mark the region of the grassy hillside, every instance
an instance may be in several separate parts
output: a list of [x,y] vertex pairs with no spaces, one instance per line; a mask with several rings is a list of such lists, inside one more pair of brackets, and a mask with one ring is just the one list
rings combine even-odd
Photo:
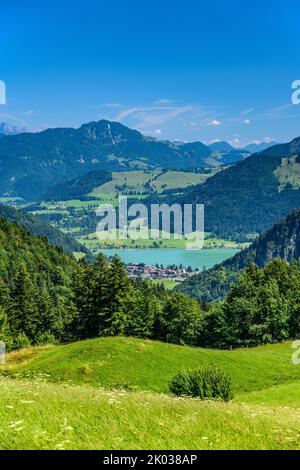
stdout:
[[9,354],[6,366],[0,366],[0,371],[22,378],[26,377],[33,378],[43,376],[52,382],[76,384],[87,384],[97,387],[129,386],[139,390],[146,390],[167,393],[169,381],[177,371],[188,368],[197,368],[211,364],[220,366],[230,374],[235,385],[236,392],[240,393],[259,390],[279,384],[289,383],[294,380],[300,380],[300,368],[291,363],[292,348],[290,343],[229,351],[212,350],[167,344],[154,341],[120,337],[89,340],[61,346],[48,346],[44,348],[35,348]]
[[83,197],[93,190],[95,187],[103,185],[107,182],[112,180],[112,175],[110,171],[107,171],[100,169],[88,172],[83,175],[71,180],[64,181],[64,182],[54,186],[49,189],[46,193],[41,196],[40,200],[49,201],[61,201],[66,200],[79,199]]
[[260,404],[261,405],[300,408],[300,397],[299,393],[300,385],[300,381],[297,380],[292,382],[282,384],[268,388],[252,392],[242,393],[237,396],[234,401],[238,403]]
[[295,449],[300,447],[299,427],[300,411],[292,408],[283,409],[251,405],[222,404],[188,399],[178,399],[162,395],[142,392],[134,393],[94,389],[84,386],[55,385],[38,382],[16,381],[0,378],[0,414],[1,418],[0,431],[0,449],[171,449]]
[[[2,367],[0,381],[0,449],[192,449],[300,449],[299,421],[300,417],[299,402],[300,368],[291,364],[291,347],[290,343],[233,351],[216,351],[165,344],[157,342],[118,337],[114,338],[103,338],[62,346],[51,346],[27,349],[9,354],[7,365]],[[167,395],[169,378],[179,369],[200,367],[208,364],[218,364],[230,373],[236,386],[236,396],[233,402],[224,403],[178,398]]]

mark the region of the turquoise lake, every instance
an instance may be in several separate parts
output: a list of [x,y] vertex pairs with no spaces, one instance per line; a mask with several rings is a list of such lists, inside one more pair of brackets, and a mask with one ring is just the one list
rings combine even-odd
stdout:
[[194,269],[198,268],[200,271],[204,267],[209,268],[236,254],[240,250],[225,248],[218,248],[197,250],[169,249],[159,248],[161,249],[106,249],[101,251],[107,256],[112,256],[116,254],[120,256],[124,263],[143,263],[153,265],[159,264],[160,265],[166,266],[174,264],[179,265],[181,264],[185,267],[190,266]]

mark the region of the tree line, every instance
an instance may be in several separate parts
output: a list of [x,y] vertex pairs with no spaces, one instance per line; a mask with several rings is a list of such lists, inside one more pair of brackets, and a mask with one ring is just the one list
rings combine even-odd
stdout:
[[78,263],[62,251],[47,244],[44,239],[32,236],[18,226],[0,221],[0,340],[4,341],[9,349],[52,342],[61,343],[103,336],[125,335],[158,340],[178,344],[218,348],[241,347],[280,341],[298,337],[300,328],[300,262],[289,264],[277,258],[261,269],[252,264],[240,275],[238,281],[231,289],[225,300],[214,304],[202,303],[180,292],[166,291],[164,287],[139,278],[134,281],[128,277],[125,267],[118,256],[108,259],[100,253],[95,263],[82,262]]

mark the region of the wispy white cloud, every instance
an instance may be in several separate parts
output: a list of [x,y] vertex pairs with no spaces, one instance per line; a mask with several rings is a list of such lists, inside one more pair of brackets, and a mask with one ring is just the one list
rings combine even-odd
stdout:
[[153,102],[152,105],[155,106],[160,106],[169,105],[173,103],[173,101],[172,100],[163,98]]
[[107,119],[121,122],[129,127],[137,129],[146,135],[150,135],[158,137],[163,134],[169,136],[173,134],[175,138],[177,132],[182,135],[183,129],[186,129],[187,134],[191,132],[195,135],[194,139],[199,141],[200,137],[197,133],[203,126],[220,126],[223,113],[219,109],[201,104],[185,103],[164,97],[148,103],[139,104],[133,103],[126,104],[114,103],[106,103],[96,106],[99,110],[97,117],[101,119]]
[[219,126],[221,125],[221,121],[217,119],[213,119],[207,123],[207,125],[212,126]]
[[[255,125],[256,121],[284,117],[294,113],[291,109],[296,107],[290,104],[273,108],[268,110],[259,110],[253,107],[239,109],[233,108],[225,108],[201,104],[181,102],[164,97],[148,103],[124,103],[114,102],[97,105],[98,111],[97,118],[121,122],[129,127],[139,130],[145,134],[158,137],[163,134],[167,138],[178,137],[190,140],[210,140],[214,139],[231,141],[236,146],[244,146],[257,136],[253,135],[238,137],[230,134],[237,130],[244,134],[240,127],[249,128],[252,132],[256,129]],[[217,134],[213,129],[219,129]],[[227,129],[226,134],[223,132]]]
[[253,106],[252,108],[247,108],[241,111],[240,114],[241,116],[245,116],[248,115],[254,111],[254,110]]
[[143,135],[150,136],[160,137],[162,134],[162,130],[160,129],[149,130],[145,129],[139,129],[139,130]]
[[121,111],[114,117],[114,121],[122,121],[129,116],[138,111],[138,108],[134,107],[130,107],[132,108],[128,108]]
[[14,122],[12,123],[17,123],[23,126],[26,126],[26,122],[22,119],[21,119],[16,116],[11,114],[6,114],[6,113],[4,114],[0,114],[0,120],[6,120]]
[[109,103],[104,103],[100,104],[92,105],[93,108],[109,108],[114,109],[121,108],[122,106],[122,104],[115,102],[111,102]]
[[254,117],[254,120],[261,121],[284,119],[288,119],[299,118],[300,116],[300,107],[298,107],[292,104],[293,103],[289,103],[287,104],[271,108],[258,114]]

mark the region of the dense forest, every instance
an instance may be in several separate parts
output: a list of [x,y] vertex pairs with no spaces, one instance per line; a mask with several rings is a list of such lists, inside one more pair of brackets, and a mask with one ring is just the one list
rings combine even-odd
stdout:
[[71,281],[72,273],[76,266],[76,261],[60,248],[54,247],[48,243],[46,238],[33,236],[26,230],[15,223],[10,223],[4,218],[0,218],[0,329],[2,338],[9,347],[17,347],[41,341],[44,335],[50,332],[59,336],[66,318],[71,291]]
[[60,201],[76,199],[82,199],[89,193],[94,189],[101,186],[107,182],[112,180],[112,172],[107,170],[100,169],[91,171],[83,175],[66,182],[58,184],[51,188],[38,199],[44,201]]
[[[296,177],[297,173],[295,166],[299,166],[300,144],[300,137],[289,144],[277,145],[250,157],[230,167],[208,179],[204,184],[195,186],[182,197],[181,204],[194,203],[205,204],[205,231],[211,232],[219,237],[239,241],[247,241],[271,227],[276,221],[285,216],[294,209],[300,206],[300,185]],[[283,157],[297,157],[295,161],[287,162],[285,169],[281,167]],[[289,174],[293,174],[293,181],[289,179]],[[284,185],[280,180],[280,174],[284,181]]]
[[204,301],[215,301],[223,298],[228,292],[232,284],[237,281],[239,273],[251,263],[259,267],[264,267],[271,260],[277,258],[281,258],[289,263],[298,260],[300,256],[300,209],[296,209],[284,219],[276,223],[272,228],[261,235],[246,249],[236,254],[235,256],[212,268],[204,271],[190,278],[178,286],[178,290],[198,299]]
[[276,259],[260,269],[252,264],[240,275],[237,283],[232,287],[224,301],[214,305],[201,303],[180,292],[167,292],[163,287],[141,279],[131,280],[128,276],[125,267],[117,255],[110,260],[100,254],[95,263],[77,262],[61,249],[51,246],[44,237],[33,237],[25,229],[2,218],[0,224],[0,339],[6,343],[8,349],[52,342],[66,342],[103,336],[128,335],[143,338],[150,338],[172,343],[222,348],[253,345],[279,341],[298,336],[300,329],[300,272],[298,263],[287,264],[284,260]]
[[72,254],[75,252],[80,252],[86,254],[90,259],[92,256],[88,249],[75,240],[74,238],[45,222],[40,218],[36,216],[14,208],[8,205],[0,204],[0,217],[5,217],[9,222],[14,222],[23,227],[33,235],[38,236],[46,237],[51,245],[63,248],[65,252]]

